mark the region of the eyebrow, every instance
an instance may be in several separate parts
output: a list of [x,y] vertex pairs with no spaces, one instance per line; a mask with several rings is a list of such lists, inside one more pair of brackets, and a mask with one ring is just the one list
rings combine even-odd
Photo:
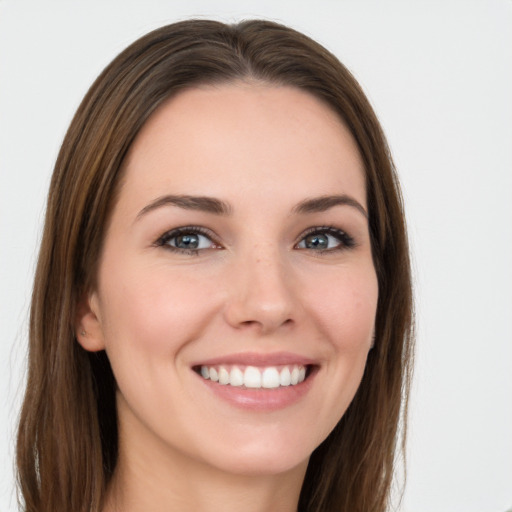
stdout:
[[176,195],[166,195],[158,198],[143,208],[137,215],[137,220],[146,214],[154,210],[164,206],[176,206],[183,209],[201,211],[218,215],[229,215],[231,212],[231,206],[227,203],[221,200],[215,198],[204,196]]
[[[136,221],[153,210],[166,206],[175,206],[183,209],[199,211],[225,216],[232,214],[232,208],[230,204],[219,199],[206,196],[176,195],[165,195],[156,199],[142,209],[137,215]],[[336,206],[341,206],[345,205],[353,207],[361,213],[365,218],[369,218],[365,209],[357,200],[350,196],[344,194],[342,195],[327,195],[303,200],[292,209],[292,213],[303,214],[324,212]]]
[[350,206],[354,208],[364,215],[365,218],[368,218],[368,214],[364,207],[354,198],[345,194],[340,195],[329,195],[303,200],[293,208],[292,212],[302,214],[323,212],[333,207],[344,205]]

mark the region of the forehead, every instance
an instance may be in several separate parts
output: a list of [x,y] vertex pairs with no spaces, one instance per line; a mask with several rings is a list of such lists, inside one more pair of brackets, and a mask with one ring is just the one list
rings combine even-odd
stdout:
[[194,194],[224,197],[253,192],[268,196],[289,190],[290,200],[307,192],[317,195],[349,192],[365,205],[364,167],[355,141],[337,114],[325,103],[308,93],[292,87],[244,83],[204,86],[184,91],[168,100],[148,120],[136,138],[125,160],[123,187],[137,193],[132,199],[136,202],[144,196],[157,196],[163,193]]

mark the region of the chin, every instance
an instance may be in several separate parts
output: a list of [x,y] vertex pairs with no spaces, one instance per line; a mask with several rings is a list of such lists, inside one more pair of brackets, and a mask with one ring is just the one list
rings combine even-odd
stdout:
[[297,469],[306,467],[310,456],[317,444],[311,440],[290,438],[286,433],[276,438],[266,440],[262,435],[258,438],[248,433],[257,442],[249,442],[232,437],[228,445],[204,455],[206,459],[210,459],[210,464],[228,473],[249,476],[277,475],[286,473]]
[[225,459],[216,464],[218,468],[227,473],[245,476],[275,476],[293,471],[302,468],[306,469],[310,454],[306,456],[290,456],[290,454],[262,453],[261,451],[256,454],[244,454],[243,456],[235,457],[230,460]]

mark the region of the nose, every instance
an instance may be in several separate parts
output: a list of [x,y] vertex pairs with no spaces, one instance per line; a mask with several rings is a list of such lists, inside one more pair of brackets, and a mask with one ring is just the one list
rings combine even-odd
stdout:
[[229,296],[225,308],[225,319],[232,327],[258,330],[260,334],[269,334],[286,325],[290,326],[296,322],[299,314],[300,302],[294,290],[294,281],[290,269],[275,251],[254,251],[249,257],[242,257],[231,269],[230,275]]

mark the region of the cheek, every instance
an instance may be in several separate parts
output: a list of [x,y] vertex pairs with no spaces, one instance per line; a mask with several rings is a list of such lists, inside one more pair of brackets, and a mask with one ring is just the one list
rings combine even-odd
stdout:
[[[198,336],[202,329],[216,311],[212,280],[204,279],[200,277],[190,278],[190,272],[170,272],[164,265],[148,268],[123,268],[119,266],[103,279],[104,289],[108,290],[103,305],[103,324],[107,348],[112,350],[120,344],[124,350],[129,348],[140,353],[168,355],[176,351],[179,347]],[[204,300],[208,296],[213,300]]]
[[310,296],[310,305],[325,336],[337,350],[349,353],[365,352],[369,347],[373,334],[378,296],[378,286],[376,276],[373,267],[369,269],[362,269],[358,272],[342,272],[337,276],[331,275],[329,280],[325,281],[330,284],[322,289],[316,289]]
[[317,274],[316,282],[318,286],[310,287],[306,297],[309,316],[313,319],[319,336],[318,345],[322,347],[325,365],[323,374],[319,374],[325,384],[324,393],[317,401],[316,409],[312,417],[318,418],[318,445],[324,440],[344,415],[358,389],[365,369],[368,352],[372,342],[378,296],[378,287],[376,275],[372,265],[355,266],[348,268],[328,269],[324,276]]

